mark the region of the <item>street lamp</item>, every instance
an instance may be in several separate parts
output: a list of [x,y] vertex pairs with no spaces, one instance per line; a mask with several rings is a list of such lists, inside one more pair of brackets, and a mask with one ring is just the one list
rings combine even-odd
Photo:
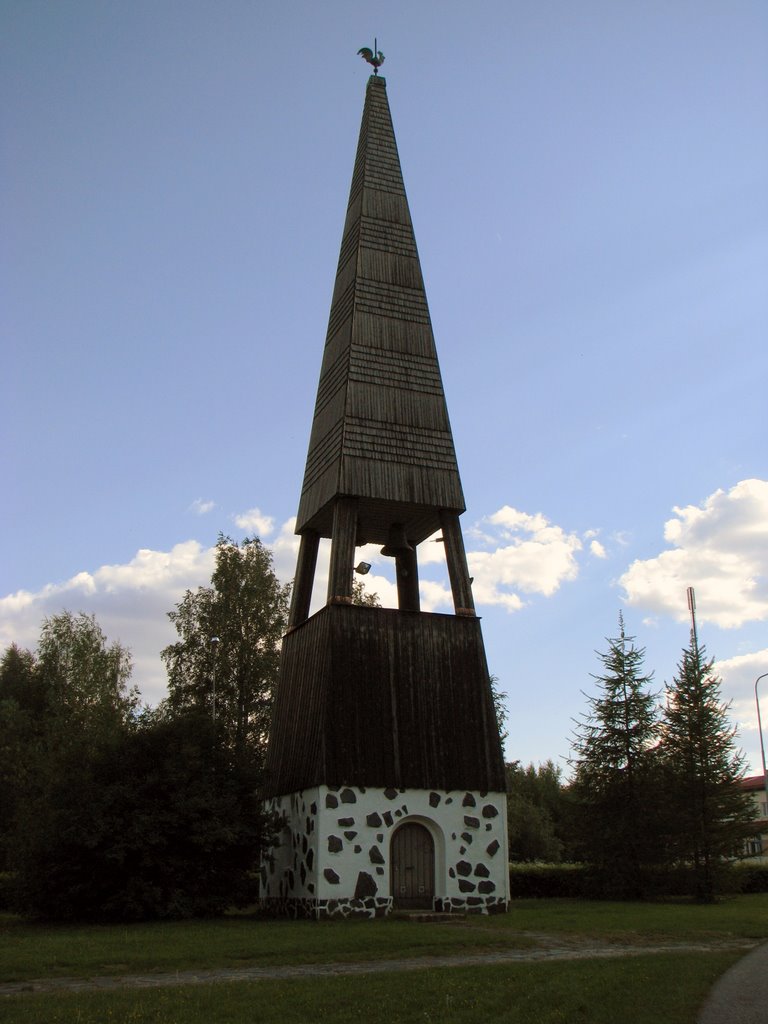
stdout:
[[[214,727],[216,723],[216,651],[214,647],[213,652],[212,683],[212,719]],[[217,636],[212,636],[210,640],[211,645],[216,645],[220,642],[220,638]]]
[[768,677],[768,671],[757,677],[755,684],[755,696],[757,711],[762,763],[764,783],[764,787],[766,796],[766,815],[768,818],[768,776],[766,772],[766,759],[762,728],[760,706],[758,695],[758,684],[760,680]]

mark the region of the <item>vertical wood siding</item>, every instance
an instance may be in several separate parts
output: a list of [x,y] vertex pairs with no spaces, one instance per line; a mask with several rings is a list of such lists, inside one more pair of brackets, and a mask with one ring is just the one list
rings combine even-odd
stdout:
[[471,789],[500,792],[505,789],[503,763],[479,621],[475,618],[352,606],[329,605],[285,637],[268,761],[270,795],[292,792],[323,783],[330,785],[350,784],[402,788]]

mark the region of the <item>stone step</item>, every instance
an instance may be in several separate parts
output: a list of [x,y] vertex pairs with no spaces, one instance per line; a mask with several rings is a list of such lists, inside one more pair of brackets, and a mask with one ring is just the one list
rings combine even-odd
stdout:
[[399,919],[422,923],[459,923],[465,919],[467,915],[463,912],[445,913],[443,912],[398,910],[393,912],[392,916]]

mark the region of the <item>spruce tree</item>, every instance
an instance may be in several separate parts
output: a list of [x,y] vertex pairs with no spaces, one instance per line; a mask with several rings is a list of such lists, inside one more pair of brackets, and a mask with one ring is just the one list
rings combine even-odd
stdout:
[[644,649],[635,647],[635,637],[625,635],[623,616],[619,615],[619,637],[607,638],[608,651],[598,654],[603,666],[603,673],[594,676],[601,690],[598,696],[588,698],[589,710],[578,724],[573,746],[574,781],[571,789],[574,800],[574,833],[583,857],[597,872],[599,886],[603,894],[641,899],[649,894],[648,868],[664,859],[659,840],[658,813],[658,784],[656,750],[659,730],[656,696],[648,690],[653,675],[643,673]]
[[676,859],[692,867],[694,895],[701,901],[710,902],[717,896],[725,860],[741,853],[745,839],[753,832],[750,800],[738,785],[745,772],[744,754],[735,747],[735,730],[728,721],[729,704],[721,701],[721,681],[713,672],[713,659],[705,660],[705,647],[699,646],[693,631],[690,646],[685,649],[672,684],[667,686],[667,701],[663,719],[662,753],[667,776],[668,794],[665,804],[670,814],[670,847]]

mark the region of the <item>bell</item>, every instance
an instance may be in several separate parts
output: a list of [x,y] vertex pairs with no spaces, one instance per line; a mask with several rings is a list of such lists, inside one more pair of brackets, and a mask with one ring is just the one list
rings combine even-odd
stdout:
[[408,552],[413,551],[413,547],[409,544],[406,535],[404,526],[401,524],[394,524],[389,527],[387,544],[382,548],[380,553],[385,556],[396,557]]

